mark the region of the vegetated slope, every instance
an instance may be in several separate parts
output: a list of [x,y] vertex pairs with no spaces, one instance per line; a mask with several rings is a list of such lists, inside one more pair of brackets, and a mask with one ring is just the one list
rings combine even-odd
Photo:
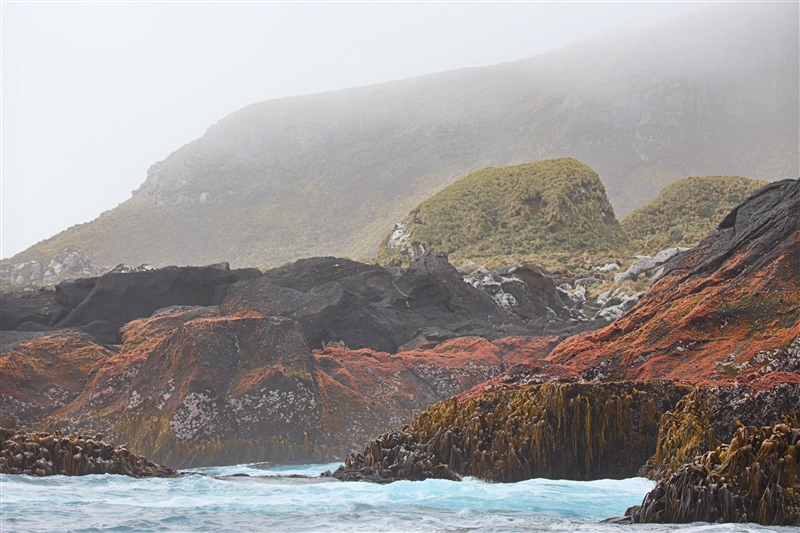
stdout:
[[490,166],[502,167],[546,158],[575,157],[597,170],[618,213],[624,215],[653,198],[669,182],[690,175],[727,174],[773,179],[798,176],[798,6],[795,2],[718,5],[651,28],[611,33],[527,60],[481,68],[464,69],[373,86],[257,103],[234,113],[210,127],[207,133],[153,166],[133,198],[86,224],[75,226],[11,258],[14,263],[35,259],[45,261],[69,244],[79,245],[96,264],[205,264],[229,260],[233,266],[265,266],[309,255],[365,256],[373,254],[383,234],[415,206],[465,174]]
[[672,183],[664,188],[654,200],[631,213],[621,221],[622,226],[630,239],[635,249],[652,253],[673,246],[692,247],[714,232],[717,226],[734,207],[769,182],[762,180],[756,180],[735,176],[706,176],[702,177],[691,177]]
[[500,168],[487,168],[464,177],[416,207],[380,244],[378,254],[380,258],[403,255],[410,259],[423,250],[448,252],[453,259],[461,259],[514,254],[545,254],[553,252],[566,252],[576,254],[587,252],[619,252],[627,247],[628,239],[614,215],[614,211],[607,199],[603,183],[592,169],[573,159],[565,158]]

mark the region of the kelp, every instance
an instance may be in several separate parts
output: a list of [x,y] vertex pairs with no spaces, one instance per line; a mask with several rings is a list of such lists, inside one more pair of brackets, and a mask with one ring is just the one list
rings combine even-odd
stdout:
[[118,446],[102,441],[102,436],[64,435],[59,431],[53,434],[0,428],[0,473],[45,476],[58,474],[72,476],[79,476],[91,474],[118,474],[136,477],[174,477],[179,474],[176,470],[152,462],[131,452],[124,446]]
[[669,476],[663,478],[645,498],[641,506],[630,513],[633,523],[688,523],[697,521],[714,522],[755,522],[762,525],[800,525],[800,479],[798,469],[798,457],[800,453],[800,433],[796,416],[786,416],[784,422],[767,427],[750,426],[737,429],[731,441],[701,455]]
[[665,396],[673,396],[675,401],[689,390],[674,385],[661,383],[639,384],[629,382],[598,385],[552,383],[543,385],[488,391],[475,398],[452,398],[432,406],[402,431],[385,434],[372,441],[362,453],[349,455],[345,465],[335,475],[341,479],[419,479],[468,475],[495,482],[513,482],[537,477],[585,480],[633,476],[655,448],[662,402]]

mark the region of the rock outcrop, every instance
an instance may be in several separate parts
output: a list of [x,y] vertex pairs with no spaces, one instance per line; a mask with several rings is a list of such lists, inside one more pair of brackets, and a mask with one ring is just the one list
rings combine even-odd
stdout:
[[55,286],[55,290],[45,289],[29,292],[3,293],[0,311],[0,327],[4,331],[40,331],[73,328],[89,333],[101,344],[117,344],[121,342],[120,328],[126,323],[137,318],[148,317],[158,309],[176,305],[207,306],[219,304],[232,284],[244,279],[251,279],[262,275],[258,269],[245,269],[231,270],[227,264],[204,267],[171,267],[131,272],[110,272],[100,277],[64,281]]
[[311,258],[267,271],[262,277],[233,285],[220,307],[224,314],[254,313],[291,318],[300,323],[310,346],[315,349],[340,342],[350,349],[366,348],[393,353],[405,345],[440,341],[461,336],[480,336],[491,339],[509,336],[562,334],[564,329],[573,332],[590,330],[601,324],[570,321],[570,311],[559,296],[553,281],[544,271],[532,265],[509,269],[494,275],[504,283],[497,292],[488,291],[481,280],[466,282],[443,254],[426,253],[412,262],[407,269],[387,268],[336,258]]
[[4,332],[0,344],[0,376],[2,380],[0,391],[0,425],[7,427],[17,427],[21,422],[25,424],[41,416],[46,415],[74,400],[84,388],[95,365],[111,356],[112,352],[103,346],[97,345],[89,335],[78,331],[50,332],[46,333],[28,332]]
[[631,310],[608,327],[568,339],[551,354],[549,361],[578,369],[585,379],[595,381],[622,379],[675,379],[691,382],[727,382],[740,379],[745,383],[772,372],[800,373],[800,181],[784,180],[766,186],[732,211],[720,224],[718,231],[690,250],[682,253],[665,263],[662,276]]
[[104,442],[101,435],[90,436],[66,436],[58,432],[51,434],[36,432],[30,433],[20,430],[11,430],[0,427],[0,473],[9,474],[26,474],[40,477],[54,475],[80,476],[94,474],[120,474],[138,478],[153,477],[175,477],[179,475],[177,471],[163,465],[159,465],[128,451],[126,447]]
[[800,526],[800,478],[798,470],[798,449],[800,445],[800,430],[795,416],[785,422],[763,427],[739,427],[729,442],[704,453],[678,469],[674,474],[661,480],[645,498],[642,505],[631,510],[630,521],[634,523],[751,522],[769,526]]
[[549,383],[544,385],[496,388],[474,396],[454,397],[432,406],[402,432],[389,432],[373,440],[362,453],[348,455],[346,462],[334,475],[343,480],[375,480],[420,479],[471,475],[485,480],[511,482],[538,477],[584,480],[631,477],[651,455],[657,441],[659,417],[689,391],[689,387],[655,381],[644,383],[615,383],[599,385]]
[[79,246],[71,245],[58,252],[46,266],[37,261],[32,261],[21,263],[5,263],[0,266],[0,283],[5,287],[18,289],[20,288],[36,286],[51,286],[64,280],[96,276],[101,273],[100,269],[94,265],[89,257],[85,255]]
[[[491,341],[478,337],[463,337],[390,354],[369,349],[350,350],[341,343],[331,343],[323,350],[310,350],[301,324],[289,318],[254,314],[226,316],[213,307],[184,307],[163,310],[149,318],[132,321],[123,328],[123,343],[115,353],[97,345],[86,335],[71,334],[79,344],[68,348],[74,358],[85,351],[84,366],[65,368],[58,353],[39,351],[69,332],[12,334],[29,336],[10,346],[0,357],[0,368],[15,387],[3,392],[3,414],[25,427],[79,433],[98,431],[157,461],[178,467],[258,461],[327,460],[361,447],[369,437],[391,427],[399,427],[443,397],[459,393],[512,367],[543,359],[560,342],[559,338],[508,338]],[[26,367],[11,375],[8,371],[31,359],[29,366],[51,368],[53,374],[28,384],[22,377],[33,373]],[[37,390],[52,389],[59,379],[72,381],[72,390],[59,393],[57,402],[37,397]],[[20,409],[24,401],[33,407]]]

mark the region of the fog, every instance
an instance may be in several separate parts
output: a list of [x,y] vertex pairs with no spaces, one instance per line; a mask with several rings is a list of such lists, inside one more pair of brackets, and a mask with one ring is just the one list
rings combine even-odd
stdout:
[[490,65],[526,58],[613,30],[651,25],[705,7],[699,3],[412,3],[227,3],[213,4],[169,3],[2,3],[2,220],[0,256],[6,258],[72,225],[86,222],[130,197],[130,193],[144,181],[148,167],[204,133],[207,128],[231,112],[258,101],[366,85],[459,68]]

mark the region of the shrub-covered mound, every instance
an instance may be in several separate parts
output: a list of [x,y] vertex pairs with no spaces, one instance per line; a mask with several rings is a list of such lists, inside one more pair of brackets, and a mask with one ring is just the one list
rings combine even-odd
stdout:
[[628,240],[607,198],[603,183],[592,169],[574,159],[562,158],[500,168],[491,167],[469,174],[413,209],[404,221],[396,225],[394,231],[385,237],[379,248],[379,257],[384,260],[399,256],[410,259],[425,250],[448,252],[454,259],[557,252],[576,253],[615,252],[627,248]]
[[663,188],[654,200],[631,213],[622,220],[621,224],[636,249],[641,251],[656,252],[667,247],[682,246],[692,247],[714,232],[719,224],[732,209],[769,182],[736,176],[705,176],[703,177],[691,177],[676,181]]

